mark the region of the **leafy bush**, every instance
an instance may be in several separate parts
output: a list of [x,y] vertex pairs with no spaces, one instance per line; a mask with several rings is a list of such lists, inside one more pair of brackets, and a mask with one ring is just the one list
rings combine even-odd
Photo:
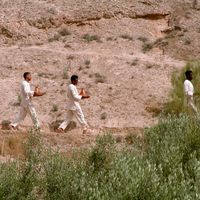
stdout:
[[0,199],[10,200],[14,199],[31,200],[41,199],[48,200],[80,200],[84,199],[99,200],[118,200],[131,199],[136,200],[140,199],[145,200],[157,200],[164,199],[168,200],[179,199],[184,200],[200,198],[200,189],[199,185],[200,175],[200,121],[184,115],[177,117],[174,115],[169,115],[166,119],[161,119],[158,125],[145,131],[144,149],[134,143],[132,147],[128,146],[121,150],[116,149],[116,142],[111,135],[107,134],[97,138],[96,145],[90,150],[77,157],[67,158],[58,153],[53,151],[42,145],[39,134],[31,133],[26,146],[26,158],[12,163],[0,164]]
[[63,79],[69,79],[69,77],[68,73],[67,68],[64,68],[63,71]]
[[152,43],[143,43],[142,48],[143,53],[146,53],[152,49],[154,44]]
[[61,36],[67,36],[72,34],[65,28],[64,28],[60,30],[59,33]]
[[124,35],[120,35],[121,38],[132,41],[133,40],[133,36],[132,38],[131,36],[127,34],[122,34]]
[[85,41],[89,43],[90,42],[95,41],[100,43],[101,42],[102,42],[99,36],[98,35],[94,35],[84,34],[82,37]]

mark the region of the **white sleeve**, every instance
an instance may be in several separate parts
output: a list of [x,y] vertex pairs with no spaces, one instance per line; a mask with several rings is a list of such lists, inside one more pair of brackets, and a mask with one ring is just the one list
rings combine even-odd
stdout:
[[27,96],[32,97],[34,95],[34,91],[31,91],[30,86],[27,84],[23,84],[24,91]]
[[71,87],[69,88],[75,101],[78,101],[82,99],[82,96],[78,94],[76,89]]

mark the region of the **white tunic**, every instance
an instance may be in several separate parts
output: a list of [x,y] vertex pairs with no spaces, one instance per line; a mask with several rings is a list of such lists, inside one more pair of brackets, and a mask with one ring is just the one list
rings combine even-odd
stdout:
[[21,96],[22,100],[21,102],[21,106],[32,106],[32,103],[31,98],[33,97],[34,93],[34,91],[31,91],[30,83],[24,80],[21,85]]
[[68,97],[68,102],[66,108],[70,110],[74,110],[81,109],[79,102],[81,100],[82,96],[80,95],[79,94],[77,89],[75,85],[71,84],[68,87],[67,95]]
[[186,96],[193,96],[194,92],[194,88],[192,83],[190,82],[192,81],[186,80],[184,82],[184,89]]

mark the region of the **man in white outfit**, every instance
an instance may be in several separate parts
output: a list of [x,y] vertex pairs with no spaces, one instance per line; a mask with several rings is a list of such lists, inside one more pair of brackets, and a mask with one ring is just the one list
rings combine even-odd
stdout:
[[64,132],[64,131],[74,116],[76,117],[76,118],[83,128],[83,133],[86,133],[88,129],[88,125],[86,121],[80,105],[79,102],[81,99],[85,99],[91,97],[87,95],[86,96],[83,88],[80,93],[79,95],[76,85],[78,84],[78,76],[74,75],[71,78],[71,83],[68,87],[67,94],[68,98],[68,102],[66,107],[67,111],[66,116],[66,120],[59,126],[58,131],[60,132]]
[[34,91],[31,90],[30,83],[31,79],[32,81],[31,73],[29,72],[25,72],[23,76],[24,78],[24,80],[21,85],[21,98],[20,111],[17,117],[10,125],[12,129],[17,129],[20,122],[26,117],[27,113],[29,114],[34,124],[35,128],[40,128],[40,124],[38,119],[37,116],[36,111],[32,102],[32,97],[35,96],[41,96],[45,94],[46,93],[41,93],[37,87],[36,86]]
[[194,93],[194,89],[193,85],[191,81],[193,79],[193,75],[191,70],[189,70],[185,72],[186,80],[184,82],[184,89],[187,100],[187,103],[188,111],[192,111],[193,113],[197,114],[197,108],[194,103],[193,97]]

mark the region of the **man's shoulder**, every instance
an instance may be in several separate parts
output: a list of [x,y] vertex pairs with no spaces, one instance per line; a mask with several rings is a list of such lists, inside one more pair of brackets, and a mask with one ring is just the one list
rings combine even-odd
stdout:
[[24,81],[23,79],[22,84],[28,84],[30,83],[25,80]]
[[71,84],[67,87],[70,89],[75,89],[77,87],[75,85]]
[[191,81],[190,81],[186,79],[184,82],[184,84],[191,84]]
[[25,85],[30,84],[26,81],[24,79],[21,83],[21,85]]

